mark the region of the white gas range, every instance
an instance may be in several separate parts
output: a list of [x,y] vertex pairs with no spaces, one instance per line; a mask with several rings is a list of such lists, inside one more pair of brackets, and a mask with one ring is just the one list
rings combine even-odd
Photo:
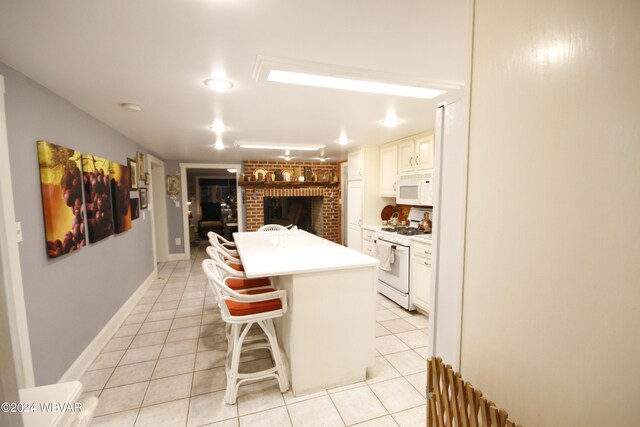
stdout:
[[411,300],[410,283],[411,271],[410,273],[411,246],[414,236],[418,236],[426,239],[430,238],[430,234],[417,234],[418,230],[418,224],[428,210],[423,208],[411,208],[409,215],[409,226],[404,228],[397,228],[393,231],[382,227],[369,227],[375,234],[373,242],[377,245],[391,246],[391,250],[393,254],[393,261],[390,265],[389,271],[379,267],[378,274],[378,291],[402,307],[408,310],[416,309]]

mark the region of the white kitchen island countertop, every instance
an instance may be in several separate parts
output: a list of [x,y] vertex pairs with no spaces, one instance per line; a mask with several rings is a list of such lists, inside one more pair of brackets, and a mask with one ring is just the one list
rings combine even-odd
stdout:
[[284,231],[250,232],[240,232],[234,233],[234,238],[245,269],[245,273],[249,278],[271,276],[277,276],[356,268],[377,265],[379,261],[374,258],[332,242],[302,230],[288,230]]
[[246,275],[251,278],[269,276],[275,289],[286,290],[288,310],[282,317],[274,320],[278,340],[286,356],[293,396],[298,396],[356,383],[366,380],[366,369],[375,364],[375,323],[377,272],[378,260],[301,230],[233,233]]

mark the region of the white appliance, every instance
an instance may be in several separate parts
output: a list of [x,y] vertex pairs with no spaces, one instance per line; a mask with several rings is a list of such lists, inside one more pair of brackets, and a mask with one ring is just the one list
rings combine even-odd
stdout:
[[397,180],[396,203],[406,205],[433,206],[433,172],[423,172],[425,173],[420,173],[404,175],[399,175]]
[[411,300],[410,283],[410,256],[412,239],[411,238],[417,231],[418,224],[428,209],[412,207],[409,214],[409,227],[403,227],[399,228],[394,231],[386,231],[381,228],[376,230],[376,242],[379,240],[392,244],[392,249],[394,257],[394,261],[391,265],[391,270],[388,271],[378,268],[378,292],[382,294],[407,310],[416,310]]

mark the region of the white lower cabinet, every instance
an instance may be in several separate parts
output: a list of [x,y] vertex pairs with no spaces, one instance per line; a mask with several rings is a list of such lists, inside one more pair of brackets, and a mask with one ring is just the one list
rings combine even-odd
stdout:
[[425,240],[419,242],[414,240],[412,244],[411,257],[411,298],[414,305],[429,313],[431,278],[431,265],[432,247],[431,243]]
[[365,254],[370,256],[375,257],[377,252],[376,247],[375,238],[376,240],[376,235],[374,230],[363,228],[362,231],[362,249],[361,251]]
[[351,249],[356,250],[362,252],[362,228],[357,225],[353,225],[349,224],[347,231],[347,242],[348,242],[347,246]]

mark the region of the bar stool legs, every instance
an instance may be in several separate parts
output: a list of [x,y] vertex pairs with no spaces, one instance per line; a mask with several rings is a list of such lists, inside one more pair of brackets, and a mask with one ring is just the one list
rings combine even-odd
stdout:
[[[285,393],[289,388],[288,375],[285,362],[283,358],[278,344],[272,319],[267,319],[254,322],[244,323],[233,323],[231,327],[229,345],[230,353],[226,363],[227,386],[225,397],[226,404],[235,404],[239,387],[245,382],[260,379],[272,377],[278,380],[280,390]],[[274,360],[274,367],[262,371],[251,373],[239,373],[240,356],[242,351],[265,348],[269,349]],[[266,335],[268,342],[260,342],[253,344],[249,344],[243,348],[244,342],[251,327],[254,323],[259,325]]]

